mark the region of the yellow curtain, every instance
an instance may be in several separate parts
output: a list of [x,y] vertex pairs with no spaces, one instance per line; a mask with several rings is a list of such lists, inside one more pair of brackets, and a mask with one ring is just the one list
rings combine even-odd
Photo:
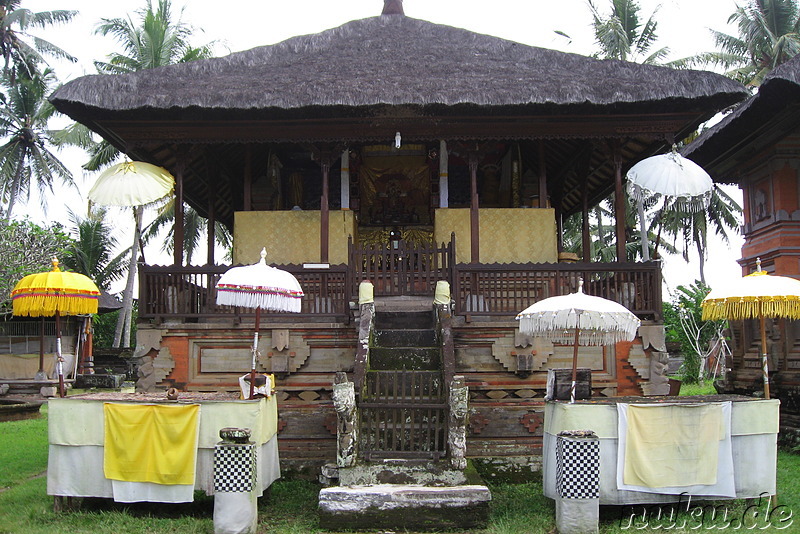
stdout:
[[177,484],[194,484],[200,404],[175,406],[167,405],[120,404],[105,403],[104,408],[105,431],[104,442],[104,471],[106,478],[132,482],[149,482],[168,485]]

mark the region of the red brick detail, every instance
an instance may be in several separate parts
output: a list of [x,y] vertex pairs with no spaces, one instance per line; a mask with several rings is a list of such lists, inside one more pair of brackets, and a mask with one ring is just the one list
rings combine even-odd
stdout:
[[520,423],[531,433],[535,433],[541,426],[543,422],[543,414],[539,412],[529,412],[520,418]]
[[617,393],[620,396],[643,396],[643,391],[639,384],[643,380],[628,360],[630,353],[632,342],[618,342],[616,346]]
[[480,413],[471,414],[469,418],[469,429],[471,434],[480,434],[483,430],[489,423],[489,419]]
[[175,383],[189,383],[189,338],[184,336],[178,337],[169,337],[165,336],[162,340],[161,345],[168,349],[174,361],[174,368],[167,377],[168,380],[172,380]]
[[282,418],[279,418],[277,422],[277,433],[279,434],[283,431],[287,424],[286,420]]
[[336,414],[332,413],[333,414],[328,414],[325,418],[323,422],[324,427],[333,435],[336,436],[338,428],[338,418]]

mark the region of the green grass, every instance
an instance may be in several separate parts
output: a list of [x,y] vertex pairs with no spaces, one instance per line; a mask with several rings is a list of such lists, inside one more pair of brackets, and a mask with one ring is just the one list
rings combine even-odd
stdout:
[[45,416],[41,416],[40,418],[0,423],[0,488],[5,488],[42,472],[46,469],[47,461],[47,420]]
[[[123,504],[104,499],[85,499],[80,511],[54,513],[53,498],[46,495],[46,478],[34,476],[46,470],[47,456],[46,413],[43,419],[0,423],[0,473],[8,489],[0,491],[0,534],[77,534],[88,533],[143,534],[169,532],[192,534],[213,533],[213,499],[198,493],[194,503],[168,505],[153,503]],[[543,496],[542,483],[538,481],[522,484],[498,484],[491,486],[493,498],[488,528],[473,534],[550,534],[555,532],[554,502]],[[320,533],[316,511],[319,485],[312,482],[299,480],[280,480],[273,484],[267,496],[259,500],[259,534],[307,534]],[[784,506],[783,510],[800,513],[800,455],[782,451],[778,455],[778,504]],[[601,508],[600,534],[619,534],[631,532],[655,533],[665,531],[658,525],[642,525],[635,522],[627,529],[631,512],[638,509],[611,506]],[[685,528],[671,528],[670,532],[724,531],[720,517],[713,522],[707,518],[699,529],[697,517],[683,512],[675,515],[674,524],[686,523]],[[744,501],[721,501],[716,503],[718,515],[724,508],[734,520],[749,511],[752,518],[752,503]],[[777,528],[759,529],[764,523],[758,523],[753,531],[778,532]],[[781,532],[800,532],[800,526],[791,526]],[[671,523],[663,518],[661,527]],[[698,510],[694,503],[691,510]]]
[[708,395],[715,395],[717,393],[713,385],[713,380],[706,380],[693,384],[682,383],[680,393],[681,396]]

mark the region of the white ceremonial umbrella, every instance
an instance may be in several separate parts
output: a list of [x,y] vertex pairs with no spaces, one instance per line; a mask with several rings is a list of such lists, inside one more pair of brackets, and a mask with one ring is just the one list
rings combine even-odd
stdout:
[[522,333],[537,337],[542,337],[556,343],[565,344],[574,343],[571,394],[571,402],[575,401],[578,349],[578,345],[611,345],[621,341],[631,341],[635,338],[640,321],[636,316],[621,304],[600,297],[584,294],[583,289],[583,280],[579,279],[579,288],[575,293],[547,298],[535,303],[517,315]]
[[633,166],[627,173],[627,193],[636,201],[639,215],[643,257],[645,261],[649,260],[649,249],[643,203],[645,197],[651,195],[664,196],[666,205],[667,199],[674,199],[681,208],[687,211],[697,212],[706,208],[710,200],[713,182],[709,175],[697,164],[679,154],[674,144],[671,152],[646,158]]
[[175,181],[173,176],[166,169],[144,162],[125,161],[105,169],[100,175],[88,194],[89,199],[96,204],[104,206],[124,206],[129,207],[147,205],[164,198],[173,192]]
[[[133,294],[141,231],[142,207],[165,198],[173,193],[175,181],[173,176],[166,169],[144,162],[126,160],[104,170],[88,193],[89,200],[98,205],[109,206],[133,207],[135,227],[126,287],[123,295],[122,312],[119,317],[117,330],[121,335],[123,331],[122,325],[126,325],[125,329],[129,334]],[[120,339],[115,336],[114,347],[120,346]]]
[[250,381],[250,398],[252,398],[254,391],[261,309],[299,313],[301,309],[301,300],[304,294],[298,281],[292,274],[266,264],[266,250],[262,248],[260,261],[255,264],[231,268],[222,275],[216,285],[217,295],[216,301],[218,305],[238,306],[256,309],[254,340],[252,350],[252,361]]
[[757,258],[757,271],[745,276],[730,286],[712,290],[701,303],[703,320],[741,320],[753,318],[759,320],[762,349],[762,370],[765,400],[770,398],[769,378],[765,318],[786,318],[795,320],[800,319],[800,281],[790,277],[771,275],[761,269],[761,260]]

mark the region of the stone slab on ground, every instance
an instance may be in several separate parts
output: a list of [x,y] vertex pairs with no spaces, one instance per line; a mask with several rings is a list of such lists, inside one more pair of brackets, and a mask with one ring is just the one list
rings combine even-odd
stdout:
[[478,477],[474,480],[468,480],[466,471],[451,468],[448,462],[425,462],[410,460],[398,460],[392,459],[338,469],[339,482],[340,486],[348,486],[386,484],[404,484],[428,486],[454,486],[482,482]]
[[481,485],[446,486],[440,487],[395,484],[382,484],[365,486],[346,486],[323,488],[319,495],[320,527],[331,530],[382,529],[436,530],[482,528],[487,524],[491,495],[489,489]]

